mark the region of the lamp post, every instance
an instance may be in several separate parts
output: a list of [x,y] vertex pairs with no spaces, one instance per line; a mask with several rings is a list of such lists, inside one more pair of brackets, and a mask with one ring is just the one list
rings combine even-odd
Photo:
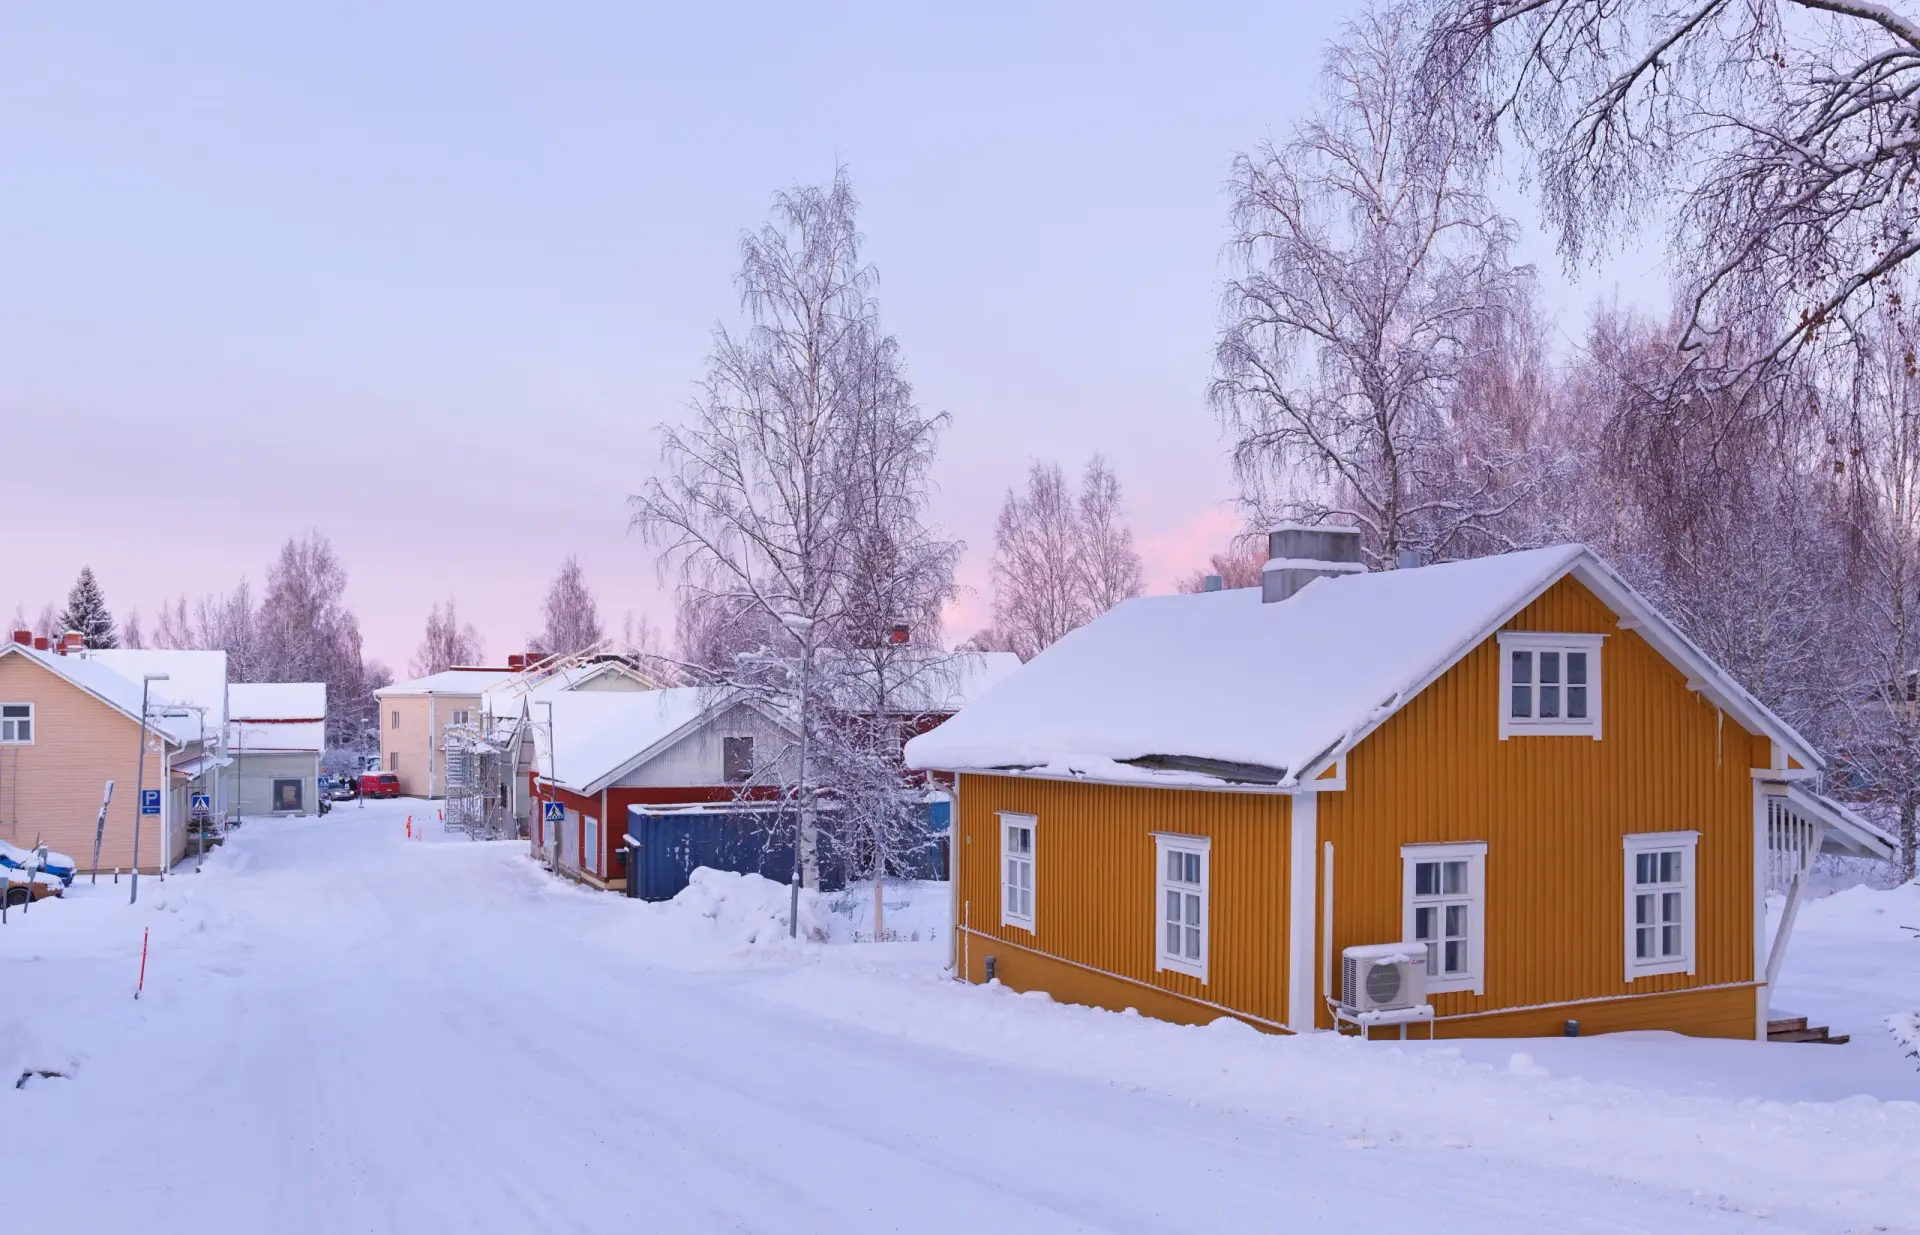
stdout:
[[799,677],[798,784],[795,840],[790,879],[789,935],[796,938],[799,896],[803,875],[803,850],[810,838],[810,798],[808,785],[810,686],[810,678],[814,623],[812,618],[796,613],[787,613],[780,616],[781,624],[800,642],[802,655]]
[[[551,792],[558,794],[557,775],[557,754],[553,714],[553,704],[551,700],[536,700],[535,705],[546,709],[547,717],[549,764],[548,779]],[[549,865],[558,874],[559,868],[560,839],[558,834],[547,835],[547,826],[545,820],[545,808],[542,804],[542,832],[548,838],[550,852],[548,856]]]
[[147,673],[142,676],[142,701],[139,722],[139,745],[137,761],[134,842],[133,847],[130,904],[137,903],[138,869],[138,856],[142,816],[144,812],[144,766],[147,749],[147,715],[149,688],[152,682],[170,680],[167,673]]

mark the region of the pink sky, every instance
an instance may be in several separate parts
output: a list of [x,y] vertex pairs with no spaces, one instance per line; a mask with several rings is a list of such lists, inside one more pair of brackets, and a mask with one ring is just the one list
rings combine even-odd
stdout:
[[[19,464],[3,472],[16,529],[0,562],[0,611],[61,599],[83,562],[94,566],[117,613],[254,579],[286,536],[319,527],[344,557],[370,653],[403,673],[431,604],[452,594],[496,658],[522,645],[560,559],[578,552],[610,626],[628,609],[664,622],[671,612],[648,552],[626,535],[624,501],[657,463],[655,424],[681,416],[716,320],[734,320],[738,233],[761,222],[773,188],[851,166],[884,310],[924,405],[953,413],[932,515],[969,545],[950,635],[969,635],[988,614],[987,556],[997,502],[1036,456],[1075,470],[1100,450],[1120,475],[1153,588],[1197,567],[1235,529],[1225,443],[1205,406],[1225,222],[1221,188],[1232,153],[1280,130],[1308,104],[1316,52],[1340,13],[1323,5],[1112,6],[1093,24],[1079,8],[1014,5],[928,13],[875,3],[822,10],[590,7],[566,16],[489,3],[392,6],[351,1],[313,11],[233,4],[185,14],[141,7],[15,6],[0,15],[0,157],[10,174],[0,208],[0,419]],[[1587,295],[1556,284],[1562,309]]]

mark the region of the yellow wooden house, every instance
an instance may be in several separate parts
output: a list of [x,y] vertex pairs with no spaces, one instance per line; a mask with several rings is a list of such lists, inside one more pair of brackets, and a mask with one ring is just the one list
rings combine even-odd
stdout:
[[[1808,871],[1819,851],[1890,855],[1887,835],[1818,791],[1822,754],[1730,678],[1593,552],[1577,544],[1380,573],[1364,570],[1353,530],[1289,525],[1273,532],[1263,587],[1131,600],[1059,642],[906,751],[910,765],[956,776],[954,962],[961,977],[1189,1023],[1230,1015],[1272,1031],[1340,1028],[1479,1036],[1665,1029],[1700,1035],[1765,1039],[1770,995]],[[1769,930],[1768,891],[1786,899]]]

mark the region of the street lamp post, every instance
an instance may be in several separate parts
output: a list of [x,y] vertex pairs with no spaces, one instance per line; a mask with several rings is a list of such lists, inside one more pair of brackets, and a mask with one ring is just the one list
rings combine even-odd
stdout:
[[138,864],[141,822],[144,811],[144,767],[147,750],[147,718],[149,687],[152,682],[170,680],[167,673],[146,673],[142,679],[142,701],[139,722],[139,743],[136,778],[135,820],[130,899],[130,904],[137,903]]
[[790,937],[797,937],[797,921],[800,889],[803,875],[803,849],[809,841],[811,804],[808,784],[810,687],[811,654],[814,623],[810,617],[796,613],[786,613],[780,619],[783,625],[800,643],[802,655],[799,680],[798,784],[795,840],[790,878],[790,902],[789,929]]

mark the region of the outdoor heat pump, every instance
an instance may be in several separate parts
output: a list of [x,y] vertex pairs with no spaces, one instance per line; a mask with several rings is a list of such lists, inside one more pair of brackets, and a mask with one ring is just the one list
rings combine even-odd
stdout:
[[1342,1003],[1356,1012],[1382,1011],[1413,1008],[1426,1003],[1427,955],[1426,947],[1418,942],[1347,947],[1343,952]]

